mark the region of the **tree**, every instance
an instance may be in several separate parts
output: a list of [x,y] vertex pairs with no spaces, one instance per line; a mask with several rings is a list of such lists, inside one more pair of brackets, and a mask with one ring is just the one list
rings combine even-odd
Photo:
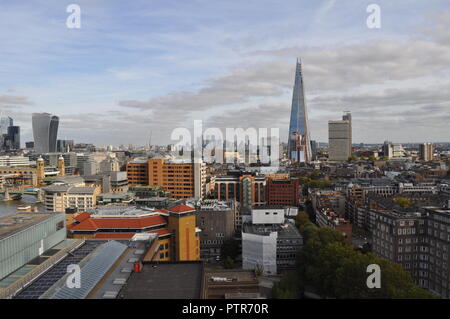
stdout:
[[291,272],[282,277],[280,281],[275,283],[272,289],[272,297],[276,299],[298,299],[300,294],[298,288],[297,284],[298,280],[298,274]]
[[407,208],[411,206],[412,204],[411,200],[403,197],[399,197],[394,199],[394,202],[403,208]]
[[[302,212],[296,217],[296,224],[303,236],[304,244],[298,255],[296,276],[285,275],[278,284],[274,285],[273,292],[275,298],[296,298],[306,291],[316,293],[324,297],[341,298],[435,298],[432,294],[414,284],[410,274],[399,265],[388,260],[376,257],[370,252],[363,253],[346,244],[342,235],[334,229],[327,227],[319,228],[308,219],[306,214]],[[381,288],[370,289],[367,285],[368,274],[367,267],[372,264],[380,265],[381,272]]]
[[228,256],[227,256],[224,262],[224,268],[229,269],[233,269],[234,267],[234,261],[232,257]]

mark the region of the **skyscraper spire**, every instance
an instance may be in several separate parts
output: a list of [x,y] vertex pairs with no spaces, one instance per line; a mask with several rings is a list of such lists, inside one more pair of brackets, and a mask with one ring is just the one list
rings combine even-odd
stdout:
[[308,163],[311,159],[311,150],[309,128],[307,110],[304,93],[304,86],[301,62],[301,59],[297,58],[295,78],[293,93],[288,142],[288,157],[293,162],[304,162]]

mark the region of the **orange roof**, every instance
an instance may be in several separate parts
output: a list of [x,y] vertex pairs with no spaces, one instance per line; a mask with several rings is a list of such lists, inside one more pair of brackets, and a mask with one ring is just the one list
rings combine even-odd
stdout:
[[136,234],[134,233],[116,233],[112,232],[110,233],[96,233],[94,236],[94,238],[99,239],[130,239]]
[[95,231],[99,229],[142,229],[150,227],[159,225],[164,226],[167,224],[166,219],[162,216],[158,215],[149,216],[138,218],[89,218],[84,220],[76,225],[70,225],[67,227],[71,230],[88,231]]
[[170,209],[170,212],[181,213],[190,212],[195,210],[194,208],[186,205],[180,204]]
[[82,212],[84,213],[81,213],[74,217],[74,219],[78,221],[79,222],[81,222],[86,219],[90,217],[90,213],[86,212]]

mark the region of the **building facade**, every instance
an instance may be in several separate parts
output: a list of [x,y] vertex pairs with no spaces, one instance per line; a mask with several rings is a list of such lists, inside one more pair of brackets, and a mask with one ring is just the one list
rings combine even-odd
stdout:
[[34,149],[36,153],[43,153],[56,152],[57,146],[57,136],[59,123],[59,119],[57,116],[47,113],[32,113],[32,122],[34,141]]
[[151,158],[143,160],[133,160],[127,164],[127,175],[130,186],[138,185],[159,186],[166,191],[171,193],[172,197],[177,198],[190,198],[192,197],[200,199],[206,194],[206,164],[202,162],[197,163],[172,161],[161,158]]
[[303,76],[301,62],[297,60],[292,102],[290,120],[288,143],[288,158],[293,162],[307,162],[311,161],[311,150],[309,126],[308,115],[305,97]]
[[328,121],[329,133],[329,161],[347,161],[352,153],[352,132],[351,115],[347,114],[342,118],[348,118],[343,120],[335,121]]

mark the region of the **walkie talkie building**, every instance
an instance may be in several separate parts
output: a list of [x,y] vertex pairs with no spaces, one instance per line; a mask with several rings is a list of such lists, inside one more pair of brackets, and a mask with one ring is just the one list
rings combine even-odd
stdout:
[[57,148],[57,137],[59,121],[59,117],[48,113],[32,113],[32,122],[34,141],[34,149],[36,153],[43,153],[56,152]]

